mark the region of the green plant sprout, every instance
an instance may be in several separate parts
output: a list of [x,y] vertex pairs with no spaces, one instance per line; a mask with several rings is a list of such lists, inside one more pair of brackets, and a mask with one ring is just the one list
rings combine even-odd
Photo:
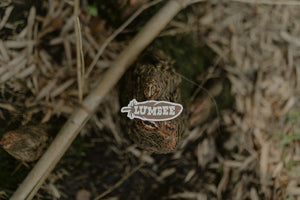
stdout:
[[88,8],[88,13],[95,17],[96,16],[98,16],[98,8],[94,5],[89,5]]

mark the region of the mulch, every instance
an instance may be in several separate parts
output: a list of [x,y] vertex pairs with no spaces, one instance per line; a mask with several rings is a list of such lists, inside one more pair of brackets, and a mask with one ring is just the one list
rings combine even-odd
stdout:
[[[261,4],[257,1],[230,0],[226,1],[212,0],[189,7],[186,21],[173,20],[161,35],[191,34],[197,44],[208,46],[215,54],[211,64],[205,73],[222,74],[229,80],[233,102],[231,107],[220,111],[220,115],[188,130],[187,136],[179,147],[174,153],[163,155],[151,154],[143,151],[130,141],[120,125],[120,105],[117,87],[109,94],[60,163],[52,173],[37,195],[39,199],[87,199],[94,198],[121,180],[120,185],[104,197],[111,200],[124,199],[196,199],[200,200],[213,199],[252,199],[300,199],[300,193],[300,144],[299,140],[300,92],[300,2],[295,0],[293,5],[285,5],[284,1],[278,1]],[[22,2],[0,2],[0,83],[0,109],[16,112],[15,107],[22,108],[22,124],[27,124],[33,120],[39,123],[48,123],[54,118],[68,118],[78,103],[75,37],[72,1],[62,1],[44,2],[38,7],[30,6],[17,15],[18,8],[24,6]],[[93,69],[89,67],[105,39],[113,33],[114,29],[103,17],[92,17],[87,8],[87,2],[83,2],[80,18],[81,22],[86,72],[92,72],[85,76],[83,97],[89,93],[121,50],[127,45],[131,29],[125,29],[129,35],[110,42]],[[126,16],[133,12],[133,6],[147,1],[130,1],[129,9],[125,10]],[[135,173],[123,180],[140,162],[144,163]],[[0,195],[10,192],[0,186]],[[5,119],[5,113],[0,111],[0,117]]]

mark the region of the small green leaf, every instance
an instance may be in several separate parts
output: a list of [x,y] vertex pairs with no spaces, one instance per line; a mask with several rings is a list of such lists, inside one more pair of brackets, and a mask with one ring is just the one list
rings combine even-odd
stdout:
[[97,16],[98,14],[98,10],[96,6],[92,5],[91,4],[88,8],[88,12],[93,16]]

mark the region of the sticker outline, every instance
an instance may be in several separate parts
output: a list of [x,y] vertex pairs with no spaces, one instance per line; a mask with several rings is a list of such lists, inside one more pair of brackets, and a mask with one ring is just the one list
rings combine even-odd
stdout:
[[[121,109],[121,113],[128,113],[127,116],[127,117],[131,119],[131,120],[137,118],[135,119],[140,119],[144,121],[166,121],[174,119],[178,117],[183,111],[183,107],[181,104],[167,101],[162,101],[150,100],[139,102],[135,99],[132,99],[127,106],[122,107]],[[154,103],[153,107],[157,105],[157,104],[164,103],[169,105],[178,106],[180,107],[180,109],[178,113],[171,117],[170,117],[163,119],[149,119],[145,117],[138,116],[131,112],[132,107],[136,105],[142,104],[146,104],[144,103]]]

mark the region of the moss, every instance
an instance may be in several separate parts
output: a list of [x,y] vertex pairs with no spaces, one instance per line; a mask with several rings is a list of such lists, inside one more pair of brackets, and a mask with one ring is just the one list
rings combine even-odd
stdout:
[[92,149],[88,147],[86,143],[85,144],[85,139],[79,136],[73,141],[72,145],[68,150],[64,156],[64,158],[74,158],[79,159],[86,156],[87,154],[92,153]]
[[[100,16],[101,18],[106,20],[107,24],[109,24],[109,26],[115,27],[115,28],[119,26],[122,22],[121,14],[123,13],[124,9],[125,6],[122,6],[119,2],[115,0],[110,1],[104,0],[94,1],[88,0],[89,8],[93,8],[93,13]],[[89,9],[89,13],[92,14],[90,11]]]
[[[162,50],[171,56],[174,61],[174,67],[178,73],[182,75],[186,78],[194,82],[195,82],[197,75],[201,74],[204,71],[205,67],[209,65],[210,60],[213,56],[212,51],[206,47],[200,47],[196,45],[191,35],[187,34],[188,35],[182,35],[161,37],[156,39],[152,44],[153,48],[161,49]],[[194,84],[188,81],[183,78],[182,82],[182,86],[181,90],[183,99],[185,100],[189,99],[195,86]]]
[[221,94],[216,99],[217,105],[219,110],[225,109],[231,107],[234,100],[234,99],[231,93],[231,86],[229,80],[228,81],[227,79],[222,81],[223,83],[223,90]]

